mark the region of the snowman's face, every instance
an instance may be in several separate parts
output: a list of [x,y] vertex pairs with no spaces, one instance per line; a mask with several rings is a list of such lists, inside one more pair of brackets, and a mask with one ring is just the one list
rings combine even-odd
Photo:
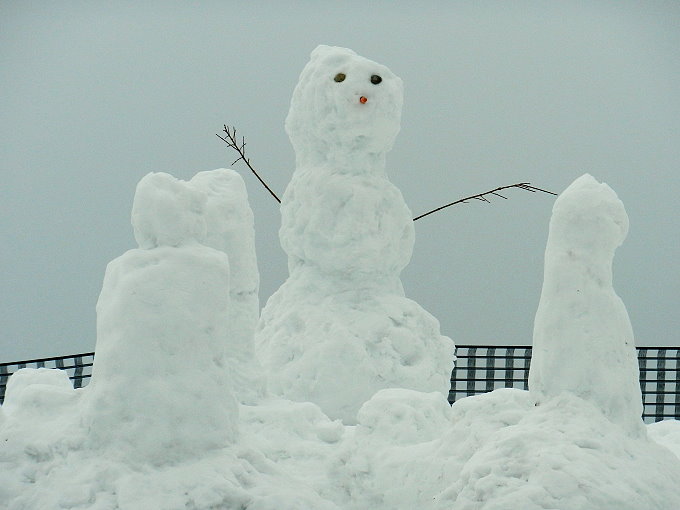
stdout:
[[385,152],[390,149],[399,130],[403,96],[402,81],[386,67],[359,56],[347,49],[321,46],[312,53],[312,58],[303,71],[294,93],[289,114],[286,123],[286,128],[297,151],[317,150],[340,150],[365,151],[369,153]]

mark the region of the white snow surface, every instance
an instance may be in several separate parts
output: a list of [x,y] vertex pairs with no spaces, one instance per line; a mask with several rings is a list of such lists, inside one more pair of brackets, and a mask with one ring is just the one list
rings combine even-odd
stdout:
[[667,448],[680,458],[680,421],[676,420],[665,420],[663,421],[654,423],[647,426],[648,434],[651,439]]
[[399,275],[411,258],[414,240],[413,218],[400,192],[387,178],[385,157],[399,131],[402,103],[402,82],[389,69],[343,48],[319,46],[302,72],[292,99],[285,126],[296,152],[296,169],[282,199],[280,239],[289,260],[289,278],[269,300],[262,312],[256,335],[256,351],[269,375],[269,392],[293,400],[315,402],[330,416],[352,424],[361,405],[379,389],[397,387],[446,393],[454,350],[453,342],[440,334],[438,321],[414,302],[405,297]]
[[[263,387],[249,394],[240,384],[260,380],[257,361],[251,358],[253,337],[246,326],[234,327],[234,288],[256,296],[256,263],[252,249],[252,219],[240,178],[225,170],[199,174],[187,184],[166,174],[151,174],[140,181],[132,215],[138,245],[108,265],[97,309],[97,347],[92,383],[75,391],[62,370],[22,368],[10,378],[0,416],[0,507],[9,510],[568,510],[677,510],[680,506],[680,422],[671,420],[643,427],[630,415],[639,408],[639,394],[630,390],[637,377],[626,363],[633,340],[625,309],[611,289],[611,257],[625,235],[628,218],[611,190],[588,176],[578,179],[556,202],[546,254],[546,281],[536,319],[539,353],[530,391],[501,389],[448,404],[442,391],[418,391],[417,375],[440,369],[427,356],[445,356],[439,376],[449,378],[451,353],[439,351],[437,322],[401,293],[397,273],[382,266],[358,279],[353,268],[329,272],[309,259],[293,259],[290,278],[267,305],[278,309],[257,333],[277,335],[277,320],[296,357],[287,361],[285,348],[271,344],[281,370],[299,367],[302,380],[332,389],[328,369],[352,388],[352,405],[359,404],[351,425],[324,412],[324,405],[339,410],[336,394],[321,403],[294,401],[267,393]],[[390,373],[398,365],[403,380],[375,391],[375,373]],[[618,388],[578,369],[580,362],[616,380]],[[611,367],[582,358],[590,348],[614,360]],[[346,55],[350,64],[356,57],[344,50],[321,48],[316,55]],[[564,370],[552,359],[553,351],[560,355]],[[582,292],[592,305],[573,296]],[[292,342],[298,335],[310,341]]]
[[[451,408],[439,394],[396,389],[380,391],[362,407],[355,427],[328,419],[316,405],[277,399],[263,400],[256,406],[240,405],[238,441],[231,445],[159,465],[131,461],[134,443],[117,452],[87,441],[87,430],[78,419],[77,399],[84,398],[87,389],[72,391],[71,402],[26,408],[23,415],[8,411],[5,423],[0,420],[0,497],[9,510],[44,509],[212,509],[303,510],[310,509],[382,510],[541,509],[576,510],[654,509],[673,510],[679,508],[680,457],[646,437],[633,438],[590,403],[567,393],[543,406],[534,406],[529,392],[509,388],[459,400]],[[672,420],[664,435],[665,443],[680,443],[680,425]]]
[[[249,206],[244,182],[238,173],[229,169],[198,172],[189,182],[181,181],[166,173],[150,173],[138,183],[132,210],[132,221],[134,233],[141,250],[150,250],[148,254],[138,250],[138,256],[147,257],[158,247],[177,247],[186,253],[198,249],[196,256],[200,258],[210,249],[222,252],[225,266],[230,268],[228,280],[221,281],[222,289],[228,292],[227,323],[219,334],[224,338],[220,341],[225,345],[228,337],[228,346],[224,362],[229,365],[231,383],[238,399],[245,403],[254,403],[264,393],[264,380],[262,370],[254,354],[253,334],[259,318],[259,275],[255,250],[253,213]],[[124,255],[130,259],[133,254]]]
[[632,328],[625,306],[613,289],[612,265],[615,251],[627,235],[629,223],[623,204],[612,189],[586,174],[576,180],[559,196],[554,205],[545,255],[544,279],[541,297],[534,323],[533,353],[528,387],[539,405],[567,391],[593,403],[612,421],[622,426],[633,436],[643,433],[641,393],[639,382],[639,371]]
[[170,453],[176,459],[197,455],[233,442],[237,433],[238,411],[226,363],[227,341],[229,337],[229,264],[226,254],[199,244],[178,247],[160,246],[150,250],[131,250],[109,264],[97,306],[97,341],[93,377],[84,402],[84,419],[91,431],[91,439],[96,443],[112,444],[117,451],[129,450],[120,444],[134,446],[132,452],[141,459],[153,459],[153,463],[164,463]]

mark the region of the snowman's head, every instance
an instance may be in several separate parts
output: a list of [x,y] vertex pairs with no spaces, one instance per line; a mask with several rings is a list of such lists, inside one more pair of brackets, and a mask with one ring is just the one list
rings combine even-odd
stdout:
[[319,45],[312,53],[310,61],[303,70],[293,94],[290,110],[286,122],[286,130],[296,151],[299,162],[325,158],[331,151],[350,151],[369,154],[384,153],[390,149],[399,130],[403,98],[403,82],[386,67],[358,55],[349,49]]

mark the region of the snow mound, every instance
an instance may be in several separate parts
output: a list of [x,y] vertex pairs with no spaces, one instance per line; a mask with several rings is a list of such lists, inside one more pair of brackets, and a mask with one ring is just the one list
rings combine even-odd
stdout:
[[7,383],[5,400],[2,408],[6,414],[23,413],[45,413],[46,417],[51,413],[58,413],[60,408],[72,404],[75,398],[75,392],[67,373],[62,370],[52,370],[44,368],[22,368],[13,374]]
[[229,262],[226,254],[199,244],[179,247],[162,246],[149,250],[131,250],[109,264],[97,306],[97,343],[91,383],[87,388],[86,418],[90,423],[94,443],[116,444],[126,455],[133,454],[141,460],[163,463],[171,456],[178,460],[231,443],[236,438],[238,413],[225,360],[229,326]]
[[667,448],[679,458],[680,458],[680,421],[676,420],[665,420],[660,422],[654,423],[647,426],[647,430],[649,438],[661,445]]
[[[431,394],[394,390],[379,393],[361,409],[357,426],[345,436],[345,440],[337,451],[330,475],[339,488],[334,500],[343,508],[354,510],[369,508],[380,510],[409,509],[456,510],[554,509],[563,510],[680,508],[680,493],[677,489],[680,462],[670,451],[645,437],[631,437],[623,427],[613,424],[591,403],[567,392],[541,406],[535,406],[529,392],[515,389],[500,389],[489,393],[458,400],[449,410]],[[677,422],[670,421],[667,430],[677,429]],[[421,425],[425,416],[429,417],[426,426]]]
[[[404,387],[425,391],[446,391],[452,365],[452,347],[449,342],[440,341],[438,322],[415,303],[403,297],[386,294],[372,293],[367,289],[324,292],[308,279],[305,287],[302,279],[286,283],[268,303],[263,315],[257,337],[260,341],[259,352],[265,366],[269,368],[269,390],[292,400],[316,402],[330,416],[354,423],[358,408],[378,390],[393,387]],[[279,313],[274,318],[269,315],[273,310]]]
[[451,408],[440,393],[424,393],[402,389],[381,390],[370,400],[363,405],[358,415],[358,423],[334,454],[329,476],[338,488],[334,498],[342,508],[356,510],[368,508],[377,509],[395,509],[432,508],[432,497],[442,490],[444,479],[451,483],[455,480],[455,471],[450,467],[460,462],[453,456],[439,454],[443,439],[451,427]]
[[451,502],[450,508],[457,510],[482,510],[518,508],[530,510],[552,508],[563,510],[618,509],[638,510],[644,508],[672,509],[680,507],[680,491],[676,490],[680,474],[680,463],[669,451],[644,438],[632,438],[625,429],[612,423],[591,403],[572,394],[564,394],[532,409],[516,424],[502,428],[487,438],[464,465],[456,482],[437,498]]

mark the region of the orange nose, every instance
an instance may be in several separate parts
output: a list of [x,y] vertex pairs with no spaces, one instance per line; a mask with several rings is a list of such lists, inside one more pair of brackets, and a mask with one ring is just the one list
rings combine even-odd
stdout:
[[359,100],[361,102],[359,103],[365,104],[368,100],[365,96],[361,96]]

